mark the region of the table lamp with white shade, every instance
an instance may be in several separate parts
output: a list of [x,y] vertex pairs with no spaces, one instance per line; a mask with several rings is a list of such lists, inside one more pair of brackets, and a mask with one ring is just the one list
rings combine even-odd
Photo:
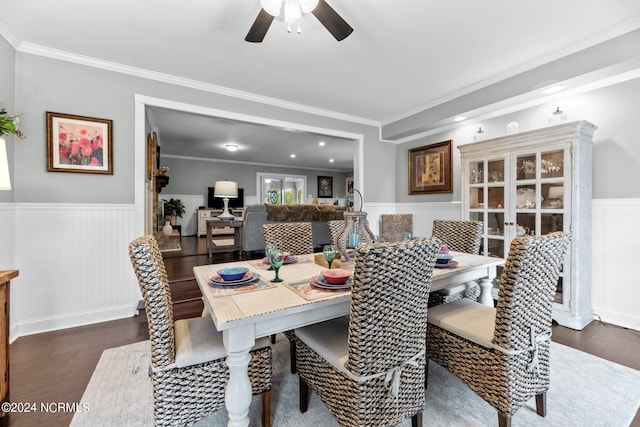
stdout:
[[224,205],[224,209],[222,213],[217,218],[224,220],[230,220],[234,219],[234,215],[229,212],[228,207],[229,198],[238,198],[238,190],[237,183],[232,181],[216,181],[214,185],[214,197],[218,197],[223,198]]
[[11,190],[10,174],[9,173],[8,159],[5,142],[4,138],[0,136],[0,190]]

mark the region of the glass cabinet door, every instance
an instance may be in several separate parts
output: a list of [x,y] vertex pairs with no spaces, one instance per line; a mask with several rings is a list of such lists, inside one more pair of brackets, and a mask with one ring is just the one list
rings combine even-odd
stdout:
[[[471,220],[481,221],[485,224],[480,254],[507,259],[511,240],[517,236],[528,235],[538,236],[557,231],[568,231],[570,219],[565,210],[566,203],[570,203],[570,177],[565,177],[565,167],[570,161],[568,149],[564,147],[558,148],[552,146],[548,149],[520,150],[505,153],[501,156],[470,159],[465,165],[466,217]],[[562,304],[568,303],[563,293],[561,274],[557,287],[556,302]]]
[[[513,237],[526,234],[538,236],[558,231],[564,231],[568,229],[568,219],[565,213],[565,199],[570,200],[567,190],[569,177],[565,177],[565,164],[568,158],[567,149],[558,149],[542,150],[532,153],[528,152],[516,154],[514,163],[515,189],[513,209],[515,213],[515,228]],[[555,301],[561,304],[565,303],[562,286],[562,273],[557,286]]]
[[468,216],[470,220],[483,221],[484,229],[481,250],[481,254],[489,256],[503,257],[505,237],[504,233],[505,211],[507,193],[505,189],[506,162],[504,157],[473,161],[469,162],[468,169]]

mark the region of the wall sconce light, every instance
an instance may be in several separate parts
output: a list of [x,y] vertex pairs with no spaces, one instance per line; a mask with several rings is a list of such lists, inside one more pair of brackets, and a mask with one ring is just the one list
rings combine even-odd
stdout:
[[548,120],[549,125],[560,124],[566,122],[567,118],[567,116],[558,106],[556,110],[551,115]]

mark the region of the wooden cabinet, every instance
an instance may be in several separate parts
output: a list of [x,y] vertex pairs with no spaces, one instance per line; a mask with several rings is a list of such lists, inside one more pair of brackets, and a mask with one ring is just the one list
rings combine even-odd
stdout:
[[565,231],[571,235],[571,246],[556,291],[553,317],[560,324],[580,331],[594,318],[591,303],[591,199],[592,177],[592,136],[596,127],[584,120],[459,146],[462,165],[462,195],[463,215],[466,219],[484,221],[482,254],[506,258],[512,238],[522,234],[541,235],[556,231]]
[[[206,227],[206,220],[215,218],[224,211],[221,209],[198,209],[198,237],[207,235]],[[214,235],[234,235],[234,229],[230,227],[225,227],[223,228],[217,228],[212,231]],[[236,209],[229,209],[233,214],[237,220],[241,220],[243,218],[244,208],[238,208]]]
[[[0,403],[9,402],[9,329],[10,297],[10,280],[18,276],[18,270],[5,270],[0,272]],[[8,413],[0,411],[0,421],[3,425],[7,424]]]

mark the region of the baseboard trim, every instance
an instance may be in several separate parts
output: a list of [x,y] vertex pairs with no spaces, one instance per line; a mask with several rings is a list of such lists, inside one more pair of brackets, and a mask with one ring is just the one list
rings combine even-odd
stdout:
[[112,307],[89,312],[75,313],[69,315],[36,319],[23,322],[18,322],[10,332],[10,343],[22,336],[26,336],[46,332],[98,323],[126,318],[135,316],[136,310],[136,305],[124,305],[126,306]]
[[614,311],[599,309],[596,307],[594,307],[595,316],[603,322],[608,323],[626,328],[635,330],[640,332],[640,317],[623,314]]

